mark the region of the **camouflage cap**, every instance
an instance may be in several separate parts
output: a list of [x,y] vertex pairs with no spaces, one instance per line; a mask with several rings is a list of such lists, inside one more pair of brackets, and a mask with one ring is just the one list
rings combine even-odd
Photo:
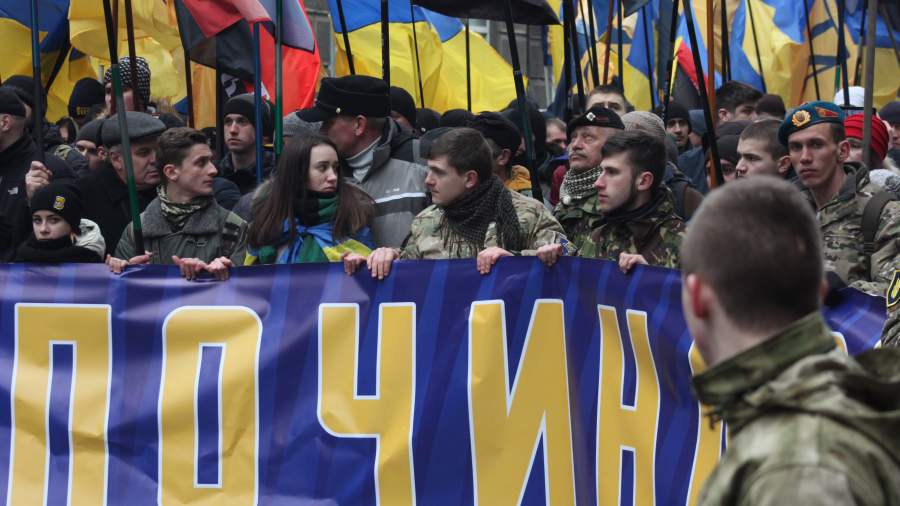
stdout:
[[788,138],[794,133],[816,124],[825,123],[832,123],[843,124],[844,116],[843,110],[834,103],[823,101],[814,101],[803,104],[788,112],[779,129],[778,134],[779,141],[786,146],[788,145]]

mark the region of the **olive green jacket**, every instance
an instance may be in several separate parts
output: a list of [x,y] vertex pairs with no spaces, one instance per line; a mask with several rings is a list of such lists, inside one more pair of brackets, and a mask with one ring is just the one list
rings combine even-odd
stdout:
[[797,321],[772,338],[705,371],[694,378],[694,390],[699,400],[712,408],[712,416],[723,418],[731,435],[727,450],[705,485],[698,503],[702,505],[900,505],[900,350],[874,350],[853,358],[836,349],[835,340],[817,311]]

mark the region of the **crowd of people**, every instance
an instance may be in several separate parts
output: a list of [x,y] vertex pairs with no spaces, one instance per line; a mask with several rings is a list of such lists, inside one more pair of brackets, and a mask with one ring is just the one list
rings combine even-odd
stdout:
[[[341,262],[349,275],[362,269],[383,280],[398,259],[475,258],[477,271],[485,275],[504,256],[531,255],[551,267],[562,255],[611,260],[626,274],[641,263],[683,270],[685,317],[710,370],[695,379],[698,396],[728,420],[734,443],[770,438],[756,452],[738,453],[707,488],[708,504],[733,503],[736,496],[757,498],[750,503],[781,502],[806,490],[795,483],[819,484],[841,503],[848,497],[867,504],[898,504],[898,448],[871,440],[856,445],[875,456],[863,465],[810,435],[825,430],[846,446],[866,430],[849,431],[847,418],[861,409],[854,393],[885,383],[884,372],[891,370],[896,405],[897,363],[878,365],[879,379],[851,359],[838,359],[819,311],[822,301],[837,300],[848,286],[879,297],[900,288],[896,275],[900,270],[900,102],[891,102],[872,115],[869,166],[864,166],[862,96],[855,88],[846,104],[840,91],[833,102],[817,101],[786,108],[781,98],[731,81],[716,89],[716,129],[708,131],[702,112],[671,101],[667,113],[635,111],[620,88],[610,84],[590,91],[583,111],[567,123],[529,104],[524,118],[513,102],[502,111],[418,110],[408,92],[366,75],[323,79],[313,107],[289,113],[283,120],[284,149],[278,158],[267,146],[260,161],[254,149],[260,137],[268,147],[273,140],[274,108],[264,100],[262,131],[256,131],[253,94],[232,96],[223,106],[224,138],[185,126],[179,115],[154,109],[147,63],[137,59],[137,82],[131,82],[131,60],[122,59],[127,130],[136,197],[130,199],[122,132],[112,106],[110,82],[80,81],[73,92],[68,118],[43,127],[43,151],[34,140],[32,114],[36,99],[28,76],[9,77],[0,90],[0,254],[7,262],[105,262],[115,274],[140,264],[174,264],[188,281],[206,275],[225,281],[233,268],[244,265]],[[759,451],[798,443],[833,454],[783,468]],[[900,346],[900,312],[891,303],[882,346]],[[842,472],[852,462],[888,473],[882,482]],[[715,138],[724,186],[718,189],[709,158]],[[755,420],[770,407],[782,417],[780,429]],[[747,472],[761,477],[749,488],[739,489],[735,477]],[[791,383],[820,386],[802,394],[780,395]],[[139,249],[131,213],[139,211],[143,249]],[[781,383],[750,401],[741,395],[762,389],[777,378]],[[840,388],[847,376],[857,378],[848,391]],[[534,158],[527,156],[526,144],[534,145]],[[824,417],[831,426],[811,426]],[[900,420],[894,407],[892,427]]]

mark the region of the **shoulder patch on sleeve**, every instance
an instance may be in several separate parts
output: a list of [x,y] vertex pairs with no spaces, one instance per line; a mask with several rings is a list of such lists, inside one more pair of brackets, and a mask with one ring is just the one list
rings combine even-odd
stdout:
[[889,308],[895,306],[900,300],[900,270],[895,271],[891,282],[886,292],[886,306]]

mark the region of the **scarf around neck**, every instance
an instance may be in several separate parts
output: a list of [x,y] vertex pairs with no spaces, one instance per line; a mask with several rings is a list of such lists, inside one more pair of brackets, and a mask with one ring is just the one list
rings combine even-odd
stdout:
[[443,227],[443,242],[458,251],[463,245],[458,241],[455,245],[449,244],[451,232],[477,251],[484,249],[486,234],[489,224],[494,221],[497,223],[498,241],[500,247],[516,253],[522,249],[521,231],[510,193],[496,176],[491,176],[489,180],[480,184],[451,204],[443,208],[443,218],[447,226]]
[[165,186],[161,185],[157,187],[157,195],[160,201],[161,210],[164,216],[176,230],[181,230],[189,217],[196,212],[209,206],[214,200],[214,195],[197,197],[186,203],[173,202],[168,197]]
[[598,166],[576,173],[571,169],[566,172],[560,190],[560,199],[565,204],[569,204],[573,200],[580,200],[595,194],[596,190],[593,186],[602,169]]

